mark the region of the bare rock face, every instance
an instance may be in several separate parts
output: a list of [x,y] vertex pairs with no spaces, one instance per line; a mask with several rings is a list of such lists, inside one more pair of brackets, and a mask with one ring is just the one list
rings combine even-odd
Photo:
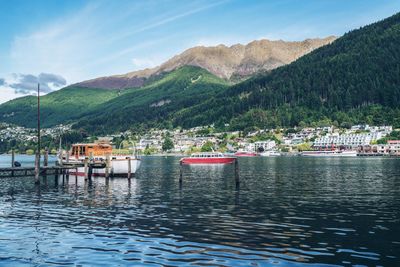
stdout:
[[121,89],[126,88],[139,87],[143,85],[146,79],[153,75],[171,71],[186,65],[197,66],[205,69],[217,76],[227,80],[231,80],[238,77],[242,78],[246,78],[258,72],[271,70],[290,63],[302,56],[322,46],[329,44],[334,41],[337,37],[331,36],[323,39],[309,39],[299,42],[272,41],[264,39],[251,42],[246,45],[238,44],[228,47],[224,45],[220,45],[213,47],[208,47],[200,46],[191,48],[178,55],[175,56],[161,65],[154,68],[131,72],[126,74],[99,78],[82,82],[77,85],[92,88],[98,88]]

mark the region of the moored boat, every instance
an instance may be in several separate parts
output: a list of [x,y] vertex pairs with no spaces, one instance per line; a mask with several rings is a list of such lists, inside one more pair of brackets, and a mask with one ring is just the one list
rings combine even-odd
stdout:
[[270,151],[265,151],[261,153],[260,152],[260,156],[268,157],[272,157],[281,156],[281,153],[279,151],[273,150],[268,150]]
[[183,164],[229,164],[233,163],[236,159],[235,157],[226,156],[221,153],[215,152],[205,152],[201,153],[195,153],[193,154],[189,157],[184,157],[179,161]]
[[357,155],[357,151],[355,150],[328,150],[326,151],[304,151],[300,153],[301,156],[316,157],[356,157]]
[[[121,177],[128,176],[129,172],[132,175],[136,173],[140,165],[140,159],[133,155],[116,155],[112,153],[112,146],[107,143],[84,143],[80,144],[74,144],[69,152],[60,155],[59,164],[64,165],[82,164],[87,159],[92,167],[92,176],[105,176],[106,174],[107,159],[109,159],[109,172],[110,176],[114,176]],[[73,175],[77,175],[81,176],[85,175],[85,167],[79,167],[75,170],[71,170],[69,173]]]
[[259,154],[254,152],[246,151],[237,151],[234,155],[238,157],[252,157],[259,156]]

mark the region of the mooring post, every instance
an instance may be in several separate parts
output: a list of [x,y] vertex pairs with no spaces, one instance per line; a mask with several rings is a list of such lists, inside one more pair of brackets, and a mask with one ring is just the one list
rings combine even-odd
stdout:
[[89,158],[85,157],[84,162],[84,170],[85,180],[89,179],[88,178],[88,159]]
[[131,177],[131,157],[126,158],[128,159],[128,179],[132,178]]
[[40,151],[35,154],[35,183],[38,184],[40,183]]
[[92,175],[93,169],[92,164],[89,164],[88,171],[88,179],[91,180],[92,179]]
[[[15,158],[15,151],[13,150],[11,150],[11,168],[14,168]],[[14,176],[14,172],[12,169],[11,174],[12,178]]]
[[58,186],[58,177],[59,179],[58,173],[58,169],[55,169],[55,173],[54,171],[55,175],[54,177],[55,179],[55,186]]
[[237,189],[238,189],[240,185],[239,174],[239,167],[238,160],[236,157],[235,162],[235,184]]
[[107,153],[106,156],[106,161],[105,176],[107,178],[109,178],[110,174],[110,154]]
[[44,159],[43,163],[44,169],[44,175],[48,174],[47,173],[48,159],[48,150],[46,147],[44,154]]
[[183,166],[181,161],[180,163],[180,169],[179,167],[180,171],[179,181],[180,187],[182,184],[183,176],[183,172],[182,168]]
[[49,152],[47,148],[45,149],[44,158],[44,162],[43,163],[46,168],[48,165],[48,158]]
[[11,150],[11,167],[13,168],[14,167],[15,159],[15,151],[13,150]]

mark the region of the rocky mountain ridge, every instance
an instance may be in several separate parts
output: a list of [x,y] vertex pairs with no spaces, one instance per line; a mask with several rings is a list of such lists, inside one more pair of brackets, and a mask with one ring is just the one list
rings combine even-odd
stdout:
[[198,46],[188,49],[182,53],[173,57],[161,65],[154,68],[141,70],[127,73],[122,75],[117,75],[97,78],[79,83],[78,86],[92,88],[117,89],[131,88],[143,86],[149,77],[172,71],[183,66],[193,66],[200,67],[223,79],[233,81],[241,80],[261,71],[268,71],[290,63],[296,60],[302,56],[322,46],[332,43],[337,37],[332,36],[322,39],[307,39],[303,41],[291,42],[286,42],[281,40],[275,41],[265,40],[267,39],[253,41],[245,45],[237,44],[230,46],[220,45],[212,47]]

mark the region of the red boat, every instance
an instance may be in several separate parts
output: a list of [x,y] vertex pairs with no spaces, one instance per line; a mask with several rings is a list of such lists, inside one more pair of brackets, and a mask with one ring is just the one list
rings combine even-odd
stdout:
[[179,161],[183,164],[229,164],[233,163],[236,159],[235,157],[229,157],[225,156],[221,153],[216,153],[212,152],[208,153],[207,152],[203,153],[195,153],[188,157],[183,158]]
[[243,151],[239,151],[237,152],[233,155],[240,157],[252,157],[259,156],[259,154],[254,152]]

